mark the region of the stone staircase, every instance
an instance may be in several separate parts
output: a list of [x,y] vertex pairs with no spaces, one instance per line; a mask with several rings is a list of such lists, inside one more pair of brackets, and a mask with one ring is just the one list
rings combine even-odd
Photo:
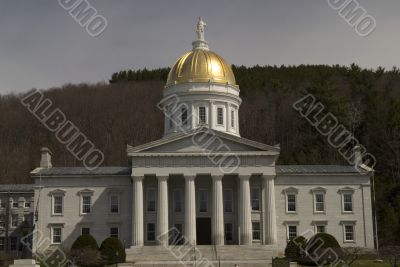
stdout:
[[166,247],[160,246],[147,246],[139,248],[131,248],[126,250],[127,256],[127,262],[136,267],[147,267],[151,266],[158,267],[196,266],[219,267],[234,267],[236,263],[239,267],[262,267],[271,266],[272,258],[275,254],[275,247],[271,246],[258,245],[244,246],[235,245],[219,246],[205,245],[203,246],[175,246]]

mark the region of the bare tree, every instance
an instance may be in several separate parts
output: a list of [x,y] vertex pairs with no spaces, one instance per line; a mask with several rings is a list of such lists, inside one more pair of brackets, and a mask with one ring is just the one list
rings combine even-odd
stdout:
[[340,257],[344,264],[343,263],[343,267],[347,267],[352,265],[355,262],[361,258],[359,257],[363,254],[364,250],[363,248],[359,247],[343,247],[341,251],[341,257]]
[[399,267],[400,265],[398,262],[399,262],[400,256],[400,246],[387,246],[380,249],[380,253],[383,259],[389,261],[392,267]]

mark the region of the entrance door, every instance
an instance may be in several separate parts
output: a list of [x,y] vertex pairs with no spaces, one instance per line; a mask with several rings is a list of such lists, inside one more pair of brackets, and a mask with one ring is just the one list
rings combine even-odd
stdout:
[[196,223],[196,230],[197,244],[200,245],[211,245],[211,218],[197,218]]

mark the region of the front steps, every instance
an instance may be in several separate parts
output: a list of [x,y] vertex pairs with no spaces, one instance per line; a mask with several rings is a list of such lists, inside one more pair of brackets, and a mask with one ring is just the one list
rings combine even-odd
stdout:
[[221,246],[206,245],[197,247],[189,246],[171,246],[167,247],[159,246],[146,246],[138,248],[134,247],[126,250],[127,256],[127,262],[133,263],[134,267],[147,267],[151,266],[158,267],[164,266],[168,267],[183,266],[209,266],[234,267],[236,263],[239,267],[260,267],[271,266],[272,258],[275,254],[276,250],[275,246],[253,245],[249,246],[241,245],[231,245]]

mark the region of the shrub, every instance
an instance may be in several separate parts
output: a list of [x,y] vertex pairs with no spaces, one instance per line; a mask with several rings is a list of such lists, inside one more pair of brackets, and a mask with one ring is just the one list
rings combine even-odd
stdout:
[[81,249],[71,250],[71,251],[69,255],[69,259],[77,266],[83,266],[92,267],[103,266],[101,257],[99,251],[88,247],[86,247]]
[[81,266],[101,266],[101,261],[98,244],[94,237],[90,235],[81,235],[76,239],[71,248],[70,254],[70,258],[76,265]]
[[333,236],[326,233],[318,233],[311,238],[308,242],[306,248],[308,256],[302,260],[306,262],[315,262],[319,265],[323,265],[327,264],[332,263],[339,260],[340,255],[342,254],[342,250],[337,240]]
[[74,250],[81,250],[85,248],[89,248],[94,250],[98,250],[99,248],[97,242],[92,235],[81,235],[76,239],[71,248],[72,252]]
[[296,261],[303,256],[303,253],[306,246],[307,241],[304,237],[300,236],[289,241],[286,247],[285,252],[285,257],[289,259],[291,261]]
[[120,241],[116,238],[111,237],[104,240],[100,247],[100,251],[102,259],[103,259],[105,264],[109,265],[119,263],[124,263],[126,258],[126,255],[124,247]]
[[296,261],[302,266],[318,266],[316,262],[315,262],[311,259],[308,257],[302,257],[304,258],[300,258]]
[[337,240],[332,235],[325,233],[319,233],[317,234],[316,234],[308,241],[307,246],[308,252],[310,253],[317,249],[325,248],[331,248],[333,249],[340,248],[340,246]]

